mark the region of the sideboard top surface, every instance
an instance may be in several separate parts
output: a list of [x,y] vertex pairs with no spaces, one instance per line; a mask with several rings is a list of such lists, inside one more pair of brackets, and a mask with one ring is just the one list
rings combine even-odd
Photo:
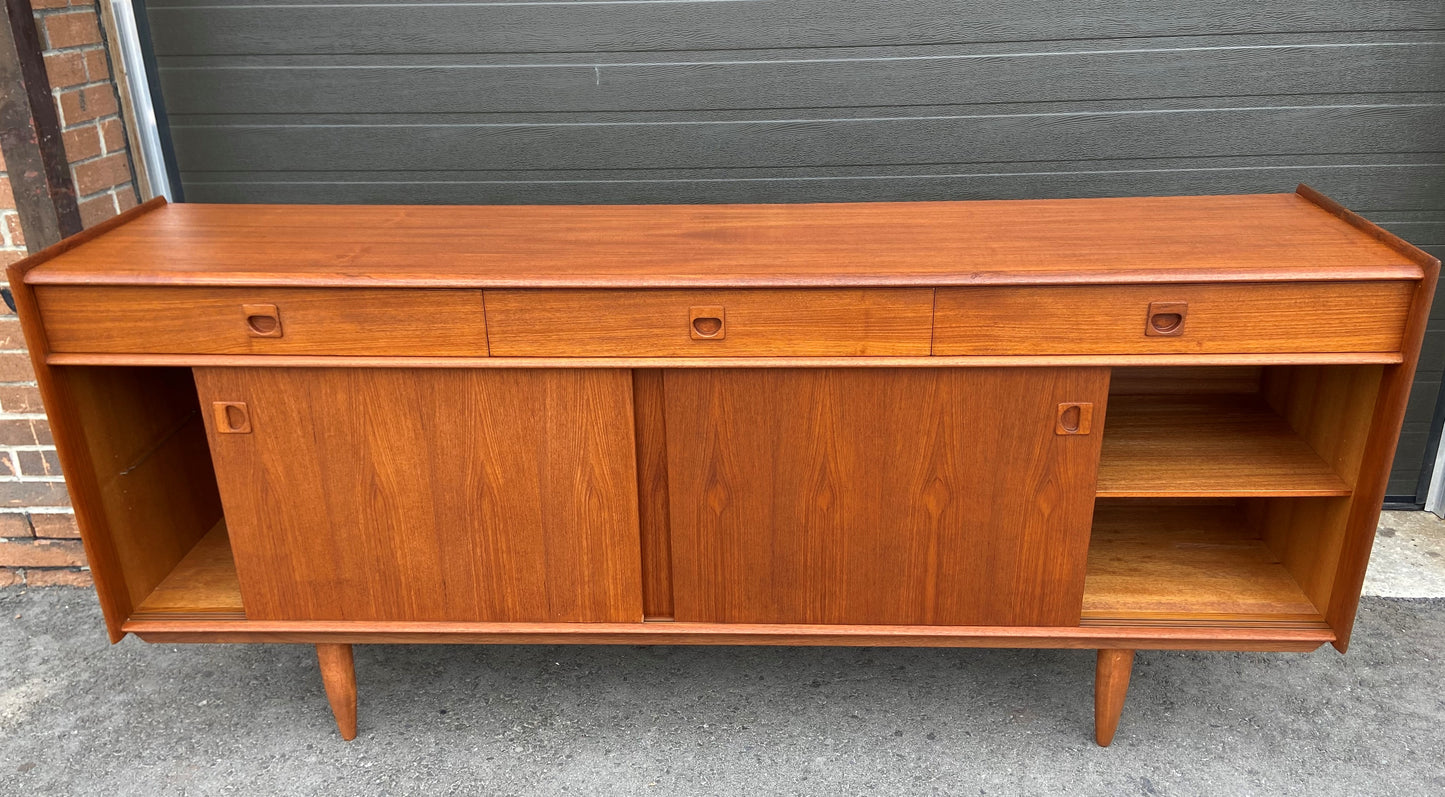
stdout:
[[971,285],[1349,279],[1420,279],[1421,261],[1300,193],[1255,195],[1041,200],[763,205],[400,206],[160,204],[45,259],[25,274],[28,284],[488,287],[714,287]]

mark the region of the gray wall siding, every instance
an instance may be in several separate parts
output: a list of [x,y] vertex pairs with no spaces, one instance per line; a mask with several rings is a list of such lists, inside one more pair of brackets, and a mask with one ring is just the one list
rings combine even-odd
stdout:
[[[1434,462],[1423,462],[1431,441],[1431,424],[1435,403],[1439,399],[1445,368],[1445,282],[1441,284],[1435,297],[1406,417],[1388,489],[1390,496],[1415,495],[1422,471],[1428,476]],[[1445,225],[1438,221],[1439,212],[1377,214],[1382,225],[1420,246],[1437,258],[1445,262]],[[1418,496],[1423,501],[1423,489]]]
[[[682,0],[410,3],[361,0],[150,0],[148,15],[185,195],[191,201],[469,203],[831,201],[1098,196],[1284,191],[1306,181],[1419,244],[1445,249],[1445,6],[1438,0],[1288,2],[1088,0],[1042,4],[1008,0]],[[1390,493],[1413,494],[1445,357],[1445,305],[1427,342]]]

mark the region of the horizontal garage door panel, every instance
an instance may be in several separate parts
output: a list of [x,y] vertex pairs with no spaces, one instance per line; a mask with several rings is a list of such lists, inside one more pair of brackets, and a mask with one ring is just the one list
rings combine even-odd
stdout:
[[585,2],[393,3],[340,0],[299,3],[234,0],[152,0],[148,4],[158,55],[204,54],[552,52],[726,49],[941,44],[1085,38],[1367,30],[1416,30],[1445,28],[1445,12],[1435,0],[1375,3],[1341,0],[1314,2],[1260,2],[1253,0],[1184,3],[1156,0],[1079,0],[1047,9],[1021,0],[966,3],[950,0],[644,0],[633,2]]
[[958,47],[914,47],[766,52],[659,52],[640,59],[634,54],[539,55],[391,56],[246,56],[168,59],[161,78],[170,114],[554,112],[558,111],[649,111],[973,104],[979,103],[1112,100],[1167,97],[1218,97],[1259,93],[1263,74],[1273,94],[1428,92],[1445,87],[1445,44],[1420,34],[1372,34],[1080,41],[995,45],[960,52]]
[[1411,104],[1149,110],[1075,111],[916,117],[814,118],[720,121],[444,122],[305,123],[191,126],[175,119],[172,132],[181,169],[427,169],[443,163],[453,168],[622,169],[973,162],[977,163],[1064,159],[1199,157],[1277,153],[1388,152],[1429,147],[1445,125],[1445,104],[1436,94],[1414,97]]
[[718,170],[469,172],[465,171],[191,172],[184,174],[186,198],[200,202],[523,204],[597,203],[601,204],[765,202],[847,202],[864,196],[877,201],[1049,198],[1276,192],[1304,182],[1355,208],[1428,209],[1440,206],[1439,185],[1445,184],[1445,164],[1427,164],[1294,166],[1263,157],[1264,165],[1213,166],[1203,169],[1162,165],[1156,161],[1095,161],[1078,170],[1049,171],[1049,164],[999,164],[980,167],[964,164],[882,169],[872,167]]

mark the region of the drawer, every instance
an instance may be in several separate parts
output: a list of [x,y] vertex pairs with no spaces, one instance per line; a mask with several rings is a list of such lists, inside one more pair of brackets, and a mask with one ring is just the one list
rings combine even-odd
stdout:
[[1398,351],[1414,285],[1411,281],[1368,282],[1273,283],[945,288],[937,290],[933,355],[1310,353]]
[[932,289],[594,290],[489,290],[485,292],[493,356],[662,357],[789,356],[925,356],[929,354],[932,322]]
[[480,290],[143,287],[36,286],[35,292],[51,351],[83,353],[386,355],[443,356],[487,356],[487,340]]

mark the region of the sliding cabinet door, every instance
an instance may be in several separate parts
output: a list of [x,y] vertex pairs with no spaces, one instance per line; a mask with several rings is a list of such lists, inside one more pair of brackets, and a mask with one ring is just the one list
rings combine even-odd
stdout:
[[1108,369],[1051,368],[672,370],[664,383],[676,620],[713,622],[990,625],[1074,625],[1078,624],[1108,377]]
[[616,370],[206,368],[195,371],[247,615],[251,619],[470,621],[639,621],[642,615],[630,373]]

